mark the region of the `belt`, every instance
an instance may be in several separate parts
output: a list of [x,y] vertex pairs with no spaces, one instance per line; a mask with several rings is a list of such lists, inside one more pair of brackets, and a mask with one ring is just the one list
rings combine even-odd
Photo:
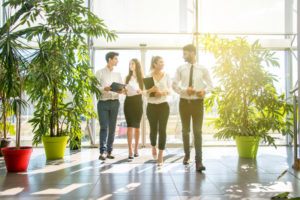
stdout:
[[189,103],[196,102],[200,102],[204,100],[202,99],[188,99],[180,98],[181,103],[182,102]]
[[101,101],[106,102],[119,101],[119,99],[110,99],[106,100],[98,100]]

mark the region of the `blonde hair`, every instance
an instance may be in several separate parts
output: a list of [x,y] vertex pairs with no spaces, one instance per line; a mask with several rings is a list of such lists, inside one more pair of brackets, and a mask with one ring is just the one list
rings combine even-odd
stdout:
[[152,56],[150,68],[151,71],[155,69],[154,63],[155,65],[158,61],[159,60],[163,58],[159,56]]

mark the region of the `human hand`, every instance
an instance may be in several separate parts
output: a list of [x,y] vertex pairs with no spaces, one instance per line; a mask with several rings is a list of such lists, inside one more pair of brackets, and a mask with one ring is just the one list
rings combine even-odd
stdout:
[[161,97],[163,94],[163,92],[155,92],[155,97]]
[[138,95],[139,94],[142,94],[142,89],[141,91],[140,89],[136,91]]
[[158,91],[158,87],[156,86],[154,86],[151,88],[151,92],[157,92]]
[[201,91],[197,91],[196,94],[198,97],[203,98],[205,95],[205,91],[203,90],[199,90]]
[[121,89],[123,90],[118,90],[117,93],[120,94],[125,94],[125,89]]
[[154,86],[148,90],[147,91],[148,94],[154,93],[158,91],[158,90],[157,86]]
[[104,91],[108,92],[109,90],[110,92],[111,88],[112,87],[108,86],[104,88]]
[[195,94],[196,91],[191,87],[188,87],[187,90],[186,90],[188,95],[192,95]]

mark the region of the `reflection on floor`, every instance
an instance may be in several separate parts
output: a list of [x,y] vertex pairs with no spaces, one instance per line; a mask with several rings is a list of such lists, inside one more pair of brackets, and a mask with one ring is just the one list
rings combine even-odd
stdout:
[[[207,169],[203,174],[197,173],[193,161],[188,167],[182,166],[183,153],[182,149],[167,149],[164,158],[165,162],[162,167],[158,167],[153,159],[151,161],[151,149],[141,149],[139,157],[130,162],[127,159],[127,149],[118,149],[114,150],[117,159],[104,162],[98,160],[98,149],[83,149],[79,151],[67,151],[64,160],[46,161],[43,148],[36,148],[32,155],[28,171],[21,173],[7,173],[3,158],[0,158],[0,199],[35,199],[39,200],[46,199],[83,199],[96,199],[100,200],[109,199],[137,199],[141,200],[164,199],[178,200],[183,199],[219,200],[230,199],[270,199],[270,197],[283,192],[290,192],[290,197],[300,196],[300,172],[295,171],[291,168],[292,158],[292,149],[284,147],[273,148],[269,147],[260,147],[256,160],[238,158],[235,147],[204,147],[203,151],[204,163]],[[278,180],[276,179],[285,170],[289,171]]]

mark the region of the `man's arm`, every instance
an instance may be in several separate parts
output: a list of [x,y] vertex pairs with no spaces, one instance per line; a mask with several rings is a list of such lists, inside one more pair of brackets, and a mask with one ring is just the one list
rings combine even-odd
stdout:
[[173,90],[177,93],[181,95],[183,94],[187,94],[187,88],[182,87],[181,85],[182,81],[181,76],[181,72],[180,67],[179,67],[176,72],[175,77],[173,80],[172,85]]

